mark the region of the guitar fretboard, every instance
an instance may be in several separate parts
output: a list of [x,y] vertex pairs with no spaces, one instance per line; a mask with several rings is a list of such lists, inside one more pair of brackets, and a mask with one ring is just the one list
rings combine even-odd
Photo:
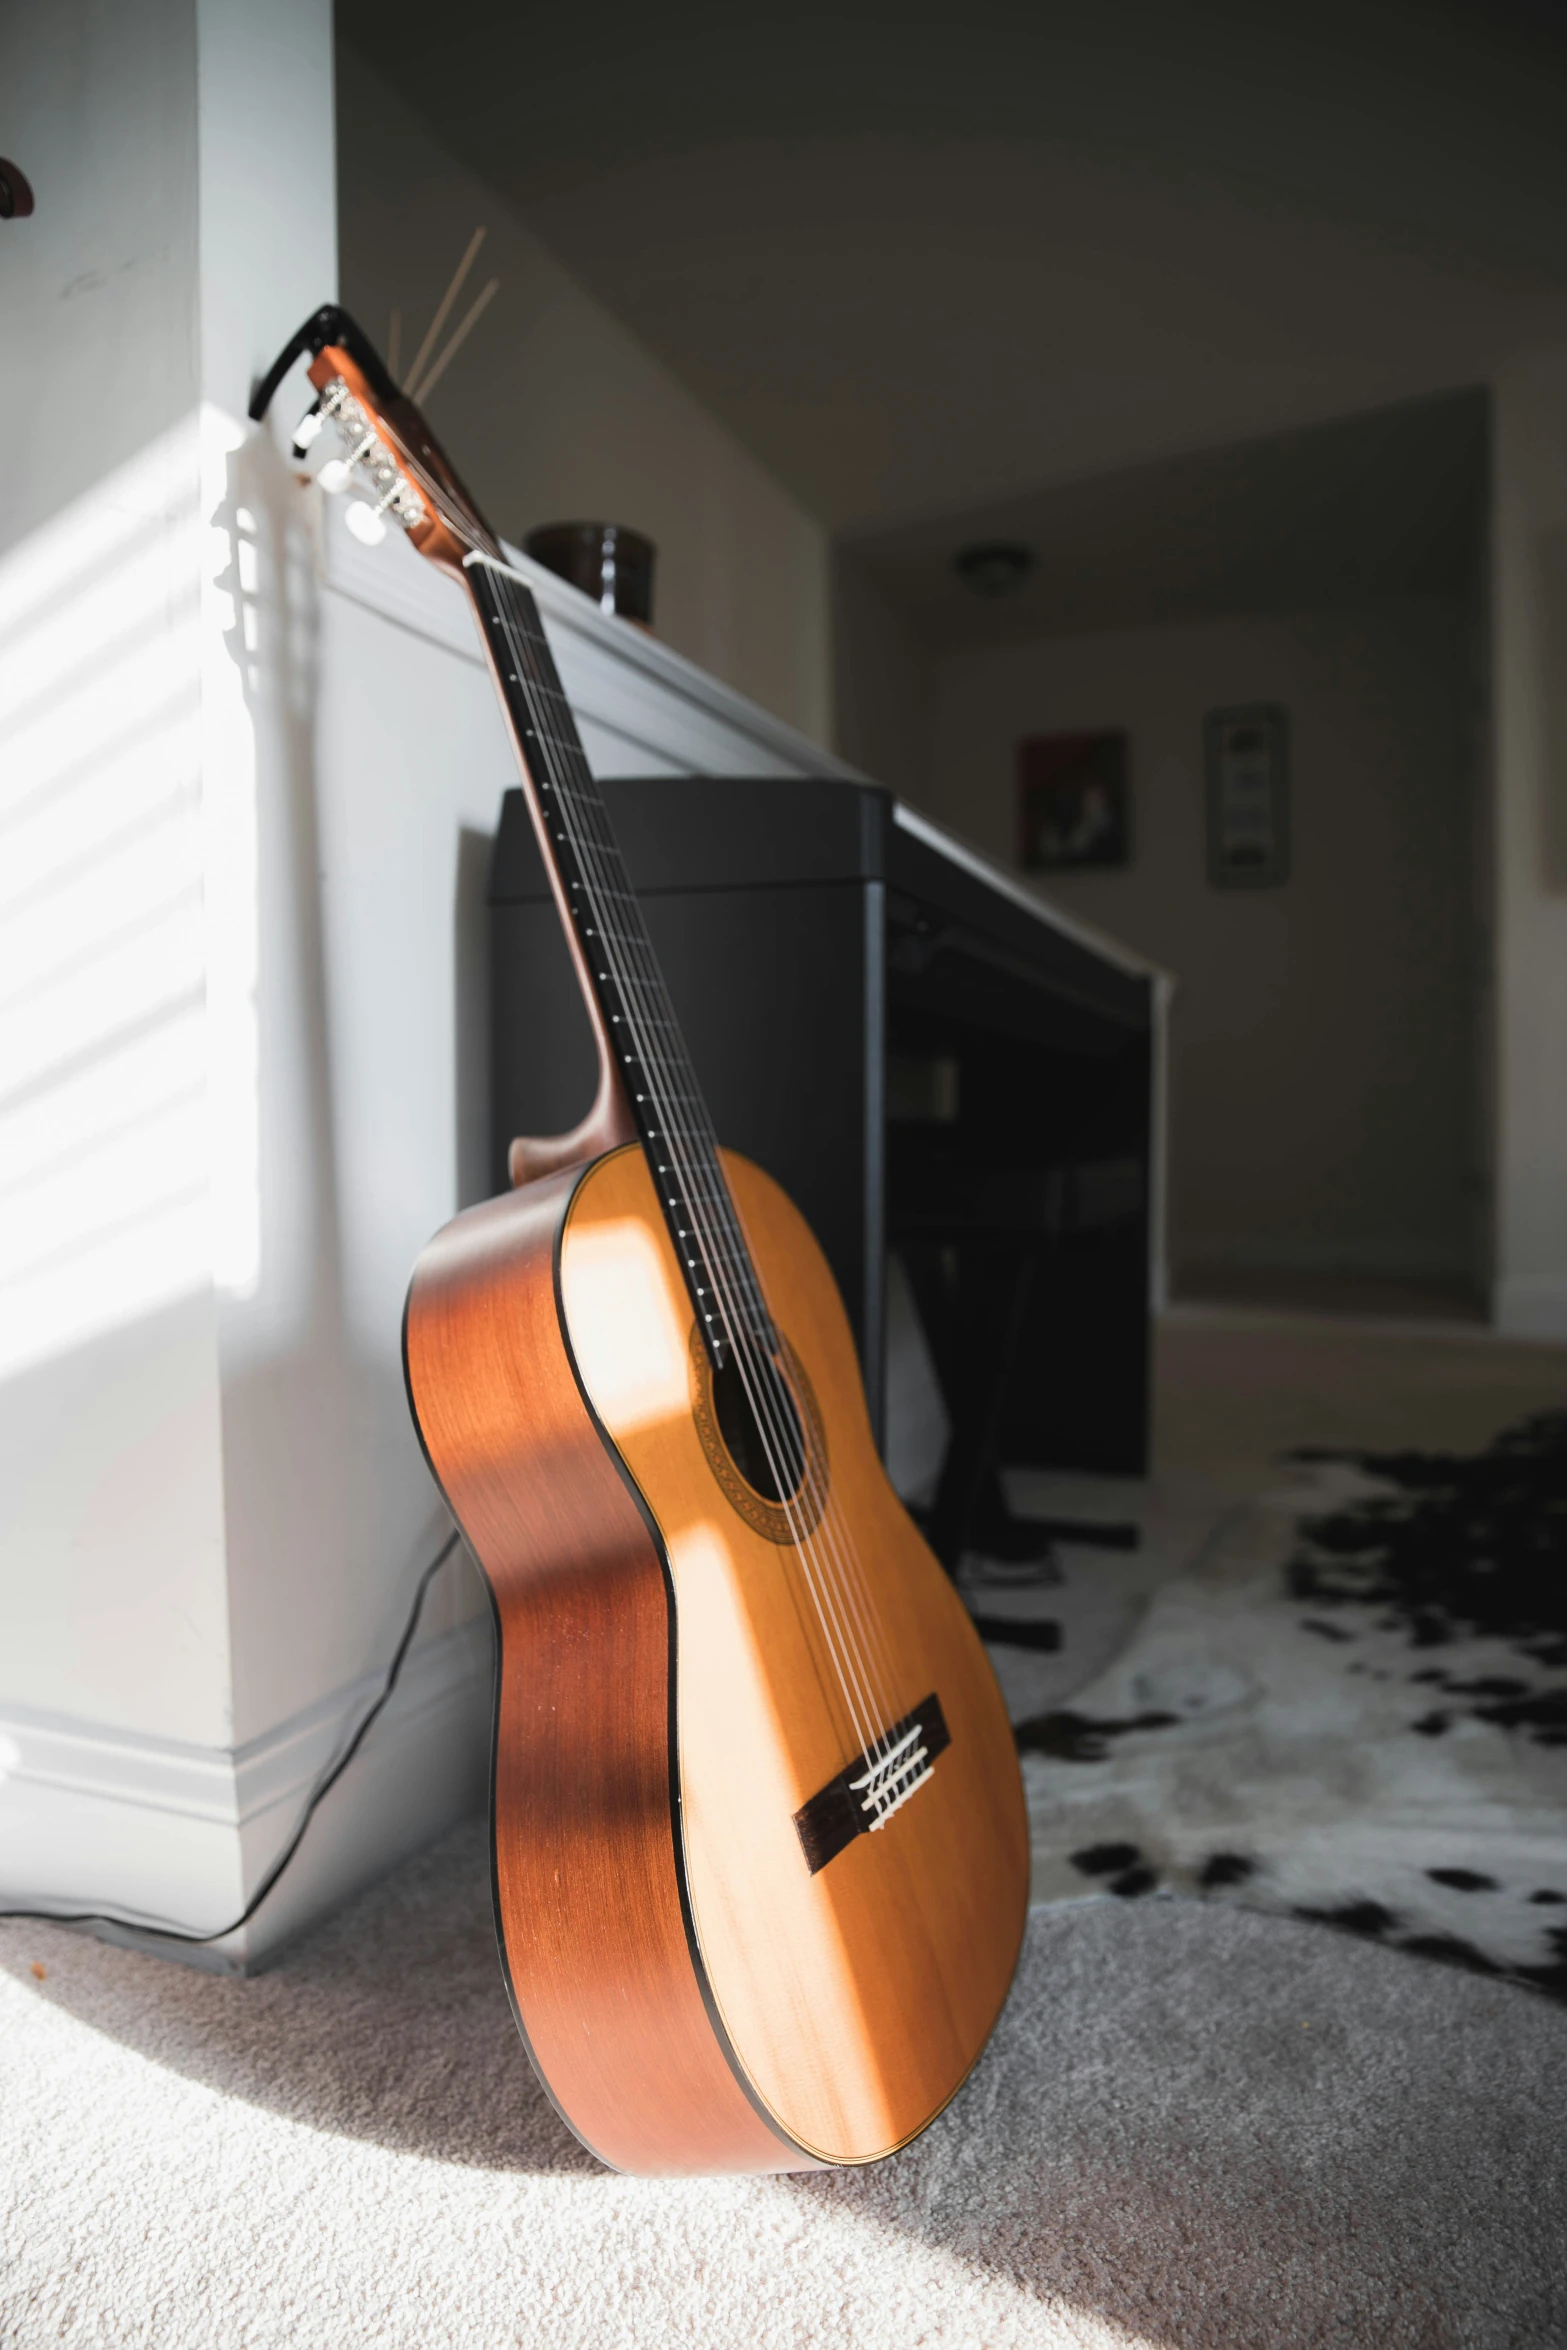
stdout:
[[694,1315],[716,1368],[724,1368],[737,1337],[773,1349],[774,1335],[718,1156],[716,1139],[643,916],[581,744],[531,592],[516,575],[480,554],[465,567],[496,677],[516,728],[552,862],[559,878],[690,1297]]

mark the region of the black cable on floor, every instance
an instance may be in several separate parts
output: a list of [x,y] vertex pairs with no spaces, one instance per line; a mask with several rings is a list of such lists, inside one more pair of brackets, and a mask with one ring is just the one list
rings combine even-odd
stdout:
[[173,1925],[152,1923],[131,1916],[105,1911],[62,1912],[57,1910],[0,1908],[0,1919],[15,1919],[62,1924],[103,1924],[115,1926],[152,1938],[196,1946],[217,1942],[249,1922],[280,1879],[297,1852],[316,1809],[347,1768],[391,1696],[414,1638],[429,1585],[462,1539],[455,1529],[421,1574],[410,1613],[381,1690],[360,1721],[341,1756],[327,1765],[308,1797],[294,1833],[248,1903],[235,1919],[208,1933],[198,1933]]

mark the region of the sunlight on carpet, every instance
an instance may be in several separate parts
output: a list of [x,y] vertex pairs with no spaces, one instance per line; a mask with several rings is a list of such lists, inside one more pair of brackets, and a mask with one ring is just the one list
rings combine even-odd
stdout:
[[567,2134],[530,2074],[505,2001],[490,1926],[485,1835],[476,1824],[394,1873],[257,1978],[209,1976],[43,1926],[0,1927],[0,2095],[9,2145],[0,2180],[0,2337],[9,2346],[146,2341],[166,2350],[539,2345],[858,2350],[1080,2350],[1294,2350],[1301,2342],[1421,2350],[1432,2342],[1548,2344],[1567,2336],[1567,2167],[1558,2122],[1567,2098],[1567,2032],[1560,2010],[1536,1997],[1289,1921],[1183,1902],[1096,1902],[1033,1915],[1018,1981],[992,2046],[952,2106],[914,2147],[873,2169],[782,2180],[645,2182],[606,2175]]

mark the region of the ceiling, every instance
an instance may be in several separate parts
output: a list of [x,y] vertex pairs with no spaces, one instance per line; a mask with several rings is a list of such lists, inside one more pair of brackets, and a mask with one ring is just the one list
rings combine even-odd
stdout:
[[[1488,403],[1483,392],[1432,397],[1349,419],[1074,481],[961,514],[848,540],[850,552],[935,641],[1132,627],[1219,613],[1344,609],[1397,597],[1469,598],[1481,575],[1488,464]],[[952,570],[955,548],[998,538],[1025,542],[1035,566],[1018,591],[991,600],[979,595]]]
[[[923,561],[905,528],[944,515],[947,545],[980,514],[1067,540],[1076,508],[1062,486],[1304,427],[1478,380],[1487,355],[1567,320],[1567,29],[1544,0],[1315,0],[1184,0],[931,7],[928,0],[797,0],[789,7],[627,3],[547,10],[487,0],[448,0],[436,23],[407,0],[337,0],[340,31],[595,293],[831,529],[886,542],[887,569]],[[1174,516],[1202,477],[1184,473],[1165,484]]]

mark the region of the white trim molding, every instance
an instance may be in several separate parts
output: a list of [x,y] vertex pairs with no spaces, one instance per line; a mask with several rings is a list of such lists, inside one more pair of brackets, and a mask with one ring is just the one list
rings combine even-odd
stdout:
[[[584,593],[507,544],[506,561],[534,595],[593,770],[601,776],[702,773],[718,776],[823,776],[862,782],[868,779],[794,728],[731,689],[636,625],[599,607]],[[302,493],[312,499],[319,570],[324,586],[478,665],[482,657],[472,614],[461,592],[396,533],[369,549],[349,533],[338,503],[312,487]]]
[[[97,1911],[202,1934],[241,1910],[296,1828],[313,1786],[380,1693],[384,1675],[371,1672],[239,1749],[199,1747],[9,1707],[0,1716],[0,1910]],[[491,1714],[491,1635],[488,1620],[476,1616],[411,1651],[398,1687],[351,1766],[323,1804],[276,1891],[249,1925],[209,1946],[145,1939],[146,1947],[219,1971],[250,1972],[292,1934],[484,1800]],[[113,1937],[136,1945],[144,1940],[129,1924]]]

